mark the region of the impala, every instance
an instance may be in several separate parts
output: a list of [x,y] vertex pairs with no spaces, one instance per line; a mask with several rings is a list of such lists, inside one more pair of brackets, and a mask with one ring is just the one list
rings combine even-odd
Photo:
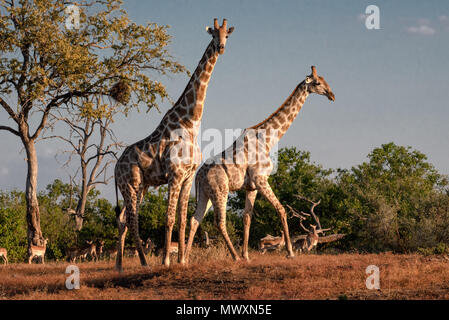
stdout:
[[41,257],[42,261],[42,264],[45,264],[45,258],[44,260],[46,250],[46,246],[48,241],[48,239],[45,239],[44,241],[44,245],[42,246],[37,246],[31,245],[29,252],[29,254],[28,263],[31,264],[33,258],[36,257]]
[[98,258],[96,250],[96,245],[92,242],[94,241],[86,241],[86,242],[88,246],[84,249],[81,251],[81,255],[82,255],[85,260],[89,254],[92,260],[97,261]]
[[118,250],[117,251],[117,247],[113,247],[108,249],[105,251],[105,253],[109,260],[114,259],[116,258]]
[[104,241],[99,241],[98,252],[98,258],[102,257],[104,252],[103,253],[104,245]]
[[79,255],[79,249],[74,247],[66,249],[67,260],[72,263],[76,262],[76,260]]
[[86,241],[87,247],[83,248],[84,249],[76,248],[71,248],[67,250],[67,255],[70,262],[76,262],[77,258],[81,261],[82,261],[86,260],[88,255],[93,259],[91,260],[97,261],[98,255],[97,257],[96,245],[92,242],[94,241]]
[[[170,253],[168,254],[177,254],[178,252],[178,242],[171,242],[168,252]],[[163,249],[165,248],[160,248],[158,251],[157,256],[158,256],[163,253]]]
[[7,250],[4,248],[0,248],[0,257],[2,257],[2,259],[5,263],[7,266],[8,262],[7,255]]
[[[144,254],[147,255],[154,249],[154,246],[150,238],[148,238],[145,243],[141,239],[140,242],[142,243]],[[127,255],[133,257],[138,257],[138,251],[136,247],[132,247],[125,249],[126,256]]]
[[259,243],[259,249],[262,253],[263,254],[268,250],[278,250],[282,249],[285,245],[285,238],[284,233],[285,232],[281,231],[281,236],[279,237],[274,237],[270,235],[268,235],[260,240]]

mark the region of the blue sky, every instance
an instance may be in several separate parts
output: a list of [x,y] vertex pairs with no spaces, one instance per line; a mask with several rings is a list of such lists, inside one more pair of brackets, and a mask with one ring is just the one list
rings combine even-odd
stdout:
[[[157,1],[125,0],[124,6],[133,21],[139,23],[154,22],[171,26],[169,32],[173,37],[170,49],[173,56],[192,71],[196,66],[210,40],[204,28],[213,24],[213,18],[225,19],[236,28],[228,41],[225,54],[219,58],[208,89],[201,129],[245,128],[261,121],[277,108],[310,71],[310,65],[316,65],[319,74],[325,77],[337,97],[333,104],[324,97],[313,95],[309,97],[295,122],[281,141],[279,147],[294,146],[311,152],[312,160],[328,168],[349,168],[366,160],[366,156],[373,148],[392,141],[397,144],[410,146],[425,153],[441,173],[449,174],[449,40],[449,1],[288,1],[213,1]],[[0,189],[24,188],[26,172],[19,140],[10,134],[0,131],[0,143],[4,151],[0,155]],[[156,110],[119,118],[113,127],[119,139],[130,144],[150,134],[171,104],[167,102],[162,105],[161,114]],[[41,189],[56,178],[67,178],[54,159],[54,154],[61,147],[53,142],[41,142],[38,147],[40,163],[39,184]],[[184,74],[162,79],[174,101],[179,97],[189,79]],[[368,4],[380,7],[380,30],[366,30],[363,15]],[[105,196],[112,199],[112,185],[103,189]],[[7,123],[6,114],[0,110],[0,123]]]

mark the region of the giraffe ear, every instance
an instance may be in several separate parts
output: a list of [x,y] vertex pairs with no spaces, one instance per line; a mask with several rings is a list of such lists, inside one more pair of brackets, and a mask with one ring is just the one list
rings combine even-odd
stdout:
[[305,80],[306,83],[308,84],[314,81],[313,80],[310,76],[307,76]]
[[207,25],[206,30],[207,32],[212,35],[212,28],[208,26]]
[[234,31],[234,27],[230,27],[227,32],[228,34],[228,35],[232,33]]

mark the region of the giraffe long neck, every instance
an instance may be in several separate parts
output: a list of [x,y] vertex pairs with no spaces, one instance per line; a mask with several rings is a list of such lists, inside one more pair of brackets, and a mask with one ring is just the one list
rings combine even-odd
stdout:
[[293,122],[301,109],[308,95],[308,92],[304,81],[298,85],[292,93],[278,109],[262,122],[248,129],[254,129],[259,132],[265,130],[266,135],[270,136],[268,143],[267,144],[269,150],[281,139]]
[[211,78],[212,72],[217,61],[218,57],[218,52],[215,48],[214,41],[212,40],[206,49],[196,69],[183,93],[173,107],[173,111],[178,114],[181,121],[186,121],[191,124],[192,122],[197,123],[201,120],[203,112],[203,107],[206,95],[208,84]]

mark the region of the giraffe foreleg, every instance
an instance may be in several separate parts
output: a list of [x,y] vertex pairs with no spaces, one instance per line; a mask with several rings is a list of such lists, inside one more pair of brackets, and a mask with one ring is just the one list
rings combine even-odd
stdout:
[[168,267],[170,264],[170,253],[172,232],[175,221],[176,209],[178,201],[181,188],[181,181],[177,180],[173,180],[169,185],[169,195],[167,213],[165,233],[165,242],[163,260],[163,265]]
[[143,249],[142,243],[139,234],[138,220],[137,205],[137,201],[136,199],[133,206],[133,210],[129,216],[129,223],[128,223],[132,237],[138,253],[140,261],[142,266],[148,266],[145,255]]
[[246,199],[244,212],[243,216],[244,230],[244,236],[242,252],[242,257],[247,261],[249,262],[248,248],[249,234],[251,222],[251,218],[253,213],[254,204],[256,197],[257,193],[257,189],[253,191],[247,191],[246,194]]
[[186,180],[185,180],[182,186],[179,198],[178,208],[179,226],[178,237],[179,235],[178,244],[178,263],[184,264],[186,263],[185,258],[185,233],[187,214],[188,207],[188,203],[194,175],[193,174]]
[[256,180],[256,186],[258,191],[273,205],[277,212],[281,220],[285,237],[286,248],[288,252],[288,258],[292,258],[295,256],[293,252],[291,243],[289,233],[286,215],[286,212],[284,208],[277,198],[267,180],[266,176],[259,177]]

